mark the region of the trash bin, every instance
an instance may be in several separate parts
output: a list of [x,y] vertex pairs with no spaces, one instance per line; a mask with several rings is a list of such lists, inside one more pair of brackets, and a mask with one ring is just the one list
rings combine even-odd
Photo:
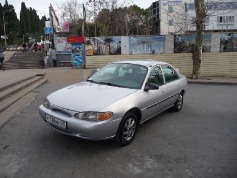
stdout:
[[57,67],[57,63],[55,59],[53,61],[53,67]]

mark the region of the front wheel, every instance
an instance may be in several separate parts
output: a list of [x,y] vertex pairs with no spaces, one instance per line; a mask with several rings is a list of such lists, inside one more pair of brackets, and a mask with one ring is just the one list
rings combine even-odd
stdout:
[[130,112],[125,115],[120,124],[115,138],[115,141],[119,144],[123,146],[125,146],[131,143],[135,137],[135,136],[137,129],[138,124],[137,121],[137,117],[134,113]]
[[173,111],[177,112],[181,110],[182,109],[183,101],[183,93],[180,93],[173,107],[172,106]]

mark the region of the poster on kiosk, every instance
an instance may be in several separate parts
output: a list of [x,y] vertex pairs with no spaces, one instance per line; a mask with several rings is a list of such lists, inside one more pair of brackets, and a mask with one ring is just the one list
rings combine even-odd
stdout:
[[72,67],[75,68],[84,68],[85,61],[84,54],[84,37],[74,36],[70,36],[67,38],[67,42],[70,43],[71,43],[72,52],[71,57]]

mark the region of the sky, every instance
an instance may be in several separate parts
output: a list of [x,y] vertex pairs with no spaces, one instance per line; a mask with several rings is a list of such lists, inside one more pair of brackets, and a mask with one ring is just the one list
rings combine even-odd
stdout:
[[[18,19],[19,17],[21,7],[21,3],[24,2],[27,8],[31,7],[37,11],[37,13],[40,17],[44,15],[47,17],[48,17],[49,7],[50,3],[51,3],[58,16],[57,10],[58,11],[59,11],[57,7],[61,4],[60,3],[67,1],[68,0],[8,0],[8,4],[9,4],[13,5],[17,14]],[[147,8],[153,3],[151,2],[155,2],[155,0],[128,0],[129,3],[134,2],[131,4],[135,4],[138,6],[142,8]],[[3,6],[5,4],[5,0],[0,0],[0,2]],[[85,2],[85,0],[79,0],[77,1]]]

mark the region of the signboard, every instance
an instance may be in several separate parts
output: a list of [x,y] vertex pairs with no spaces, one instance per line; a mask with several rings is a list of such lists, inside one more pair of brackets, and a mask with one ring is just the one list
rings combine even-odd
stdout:
[[52,34],[53,32],[53,28],[51,27],[45,27],[45,34]]
[[74,36],[68,36],[67,41],[69,43],[84,43],[84,37]]
[[51,27],[51,25],[50,21],[45,21],[45,27]]
[[182,4],[182,0],[169,0],[168,3],[169,6],[173,6],[180,5]]

